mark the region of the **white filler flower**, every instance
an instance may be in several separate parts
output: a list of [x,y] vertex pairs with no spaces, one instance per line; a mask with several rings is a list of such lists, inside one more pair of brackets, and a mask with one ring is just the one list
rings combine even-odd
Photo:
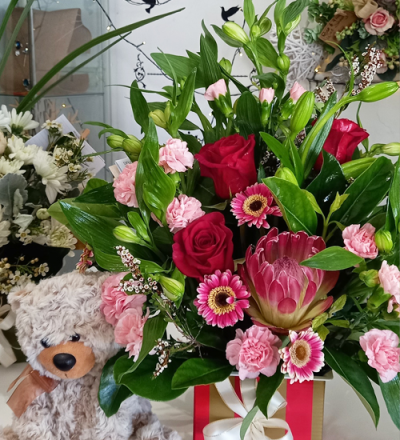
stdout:
[[13,135],[8,141],[8,147],[11,152],[8,156],[12,159],[14,159],[25,162],[24,165],[32,165],[34,157],[38,154],[39,147],[35,145],[25,145],[23,140],[17,136]]
[[21,174],[25,173],[25,170],[21,170],[21,168],[24,164],[24,162],[23,161],[15,160],[10,160],[12,161],[7,160],[3,155],[1,158],[0,156],[0,178],[10,173],[17,174]]
[[5,127],[11,132],[20,132],[37,128],[40,124],[38,122],[33,120],[33,116],[31,112],[27,111],[22,113],[18,113],[14,107],[9,113],[6,106],[2,104],[1,108],[1,112],[4,117],[9,119],[8,127]]

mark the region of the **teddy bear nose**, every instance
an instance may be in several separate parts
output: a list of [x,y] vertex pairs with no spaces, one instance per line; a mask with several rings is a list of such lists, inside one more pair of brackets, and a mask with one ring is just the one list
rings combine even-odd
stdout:
[[61,370],[62,371],[68,371],[72,369],[76,363],[76,359],[73,355],[66,353],[59,353],[53,357],[53,362],[57,369]]

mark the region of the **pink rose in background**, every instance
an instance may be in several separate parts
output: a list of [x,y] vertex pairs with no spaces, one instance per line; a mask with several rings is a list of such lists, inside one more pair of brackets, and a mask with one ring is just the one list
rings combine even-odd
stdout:
[[185,172],[189,168],[193,168],[194,157],[192,153],[190,153],[187,147],[187,143],[178,139],[169,139],[165,145],[165,146],[160,149],[159,165],[164,167],[165,172],[173,174],[176,172]]
[[382,35],[389,29],[394,25],[395,21],[394,17],[386,10],[382,8],[378,8],[377,10],[366,19],[364,20],[365,26],[365,30],[372,35],[378,35],[378,36]]
[[208,87],[204,95],[205,99],[209,101],[214,101],[214,100],[219,98],[220,94],[221,95],[225,96],[227,93],[227,87],[224,79],[220,79],[220,80],[213,84]]
[[259,99],[261,103],[266,102],[269,104],[273,101],[275,94],[275,90],[272,88],[262,88],[259,94]]
[[141,349],[143,338],[143,327],[149,316],[149,309],[147,309],[147,313],[143,316],[142,310],[138,308],[132,308],[125,311],[120,318],[115,328],[114,334],[116,343],[126,346],[126,351],[129,352],[129,357],[134,356],[134,361],[136,361],[139,355]]
[[399,337],[393,332],[389,330],[372,329],[360,338],[360,344],[368,358],[368,364],[378,372],[382,382],[386,383],[395,378],[400,371],[400,358]]
[[142,314],[142,307],[146,300],[146,295],[139,294],[129,295],[122,291],[119,285],[121,280],[128,272],[112,275],[106,279],[102,286],[102,293],[101,297],[102,301],[100,307],[101,310],[104,315],[107,322],[115,326],[123,313],[128,309],[133,308],[137,308]]
[[382,286],[385,292],[392,295],[392,297],[389,301],[387,313],[391,313],[393,311],[394,305],[400,305],[400,272],[396,265],[388,265],[387,261],[383,261],[381,268],[378,273],[379,279]]
[[295,82],[290,91],[290,99],[291,97],[293,101],[295,104],[298,100],[306,91],[298,82]]
[[134,163],[127,165],[122,172],[114,182],[113,184],[114,190],[114,195],[117,201],[127,206],[132,207],[138,207],[135,188],[135,178],[138,162],[134,162]]
[[239,372],[239,376],[241,380],[248,378],[254,378],[258,377],[260,373],[269,377],[275,374],[278,365],[280,361],[279,347],[281,346],[281,340],[276,336],[266,327],[260,327],[254,325],[244,332],[240,329],[236,329],[236,338],[227,343],[226,356],[231,365],[235,365]]
[[351,225],[345,228],[342,233],[343,239],[344,239],[345,249],[349,251],[362,258],[375,259],[378,254],[378,250],[376,245],[374,236],[375,232],[375,228],[371,224],[367,223],[360,229],[360,225]]
[[168,207],[166,213],[166,219],[171,232],[175,233],[182,229],[184,229],[187,225],[206,213],[201,209],[201,202],[195,198],[182,194],[178,198],[174,198]]

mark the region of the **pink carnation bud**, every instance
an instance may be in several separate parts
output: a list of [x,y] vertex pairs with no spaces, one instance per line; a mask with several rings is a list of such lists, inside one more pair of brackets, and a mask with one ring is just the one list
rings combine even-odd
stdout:
[[220,80],[213,84],[208,87],[204,95],[205,99],[209,101],[214,101],[214,100],[219,98],[220,95],[225,96],[227,93],[227,87],[225,81],[226,80],[221,79]]
[[273,101],[275,94],[275,90],[272,88],[262,88],[259,95],[259,99],[261,103],[267,102],[269,104]]
[[345,246],[345,249],[349,251],[362,258],[375,259],[378,254],[378,250],[376,245],[374,236],[375,232],[375,228],[371,224],[367,223],[362,227],[359,225],[351,225],[344,229],[342,234]]
[[176,198],[172,201],[168,207],[166,213],[166,219],[170,229],[171,233],[176,233],[182,229],[186,228],[187,225],[206,213],[201,209],[201,202],[194,198],[183,194]]
[[400,371],[400,358],[399,337],[394,332],[387,330],[372,329],[364,335],[360,337],[360,344],[365,353],[368,358],[368,363],[372,368],[376,369],[383,383],[386,383],[395,378]]
[[303,93],[307,92],[306,91],[298,82],[295,82],[290,91],[290,98],[292,98],[293,102],[296,103]]
[[381,268],[378,273],[379,279],[385,293],[391,294],[392,298],[389,300],[388,307],[388,313],[392,312],[394,308],[393,305],[400,305],[400,272],[396,265],[388,265],[387,261],[383,261]]
[[187,147],[187,143],[178,139],[169,139],[165,145],[165,146],[160,149],[159,155],[159,165],[164,167],[165,172],[173,174],[176,172],[185,172],[189,168],[193,168],[194,157],[192,153],[190,153]]

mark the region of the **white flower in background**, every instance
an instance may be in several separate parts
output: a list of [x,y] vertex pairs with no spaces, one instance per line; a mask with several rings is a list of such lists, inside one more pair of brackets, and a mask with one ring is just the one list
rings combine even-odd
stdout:
[[23,274],[18,270],[17,270],[9,275],[9,279],[12,285],[16,285],[19,287],[23,287],[27,284],[28,284],[30,280],[32,277],[32,275]]
[[45,151],[39,150],[33,161],[33,164],[37,173],[42,177],[42,182],[46,187],[45,192],[50,203],[53,203],[56,199],[57,193],[61,193],[71,189],[71,185],[68,182],[68,167],[64,166],[60,168],[53,162],[53,157]]
[[19,215],[20,211],[23,207],[23,198],[19,189],[16,189],[14,193],[13,208],[13,216],[16,217]]
[[9,113],[6,106],[2,104],[1,109],[2,114],[5,118],[10,120],[8,128],[6,127],[10,132],[17,132],[19,133],[23,131],[35,129],[39,126],[39,123],[33,120],[32,112],[27,111],[23,113],[18,113],[14,107]]
[[[48,245],[54,247],[68,248],[72,250],[75,249],[75,245],[78,241],[74,235],[70,231],[66,226],[58,222],[52,218],[51,221],[51,229],[49,233],[49,240]],[[68,255],[73,256],[74,255],[72,251]]]
[[12,153],[9,154],[9,158],[21,161],[23,161],[25,165],[31,165],[35,156],[40,148],[35,145],[25,145],[24,141],[20,138],[14,135],[8,140],[8,147]]
[[81,168],[81,166],[79,165],[73,164],[71,162],[68,166],[68,170],[71,172],[78,172]]
[[44,264],[40,264],[38,268],[38,272],[41,276],[45,277],[47,273],[48,271],[49,273],[49,267],[47,263],[42,263]]
[[0,158],[0,178],[4,177],[6,175],[11,173],[20,175],[25,173],[25,170],[21,170],[21,168],[24,164],[24,162],[23,161],[15,160],[8,160],[3,156],[1,157]]
[[7,141],[2,131],[0,131],[0,154],[1,156],[4,152],[7,145]]
[[11,233],[10,229],[10,225],[11,225],[9,221],[2,220],[3,218],[3,209],[0,204],[0,248],[5,245],[9,243],[8,238],[8,237]]
[[[0,130],[6,129],[9,131],[10,131],[10,127],[9,125],[11,121],[11,117],[10,117],[8,112],[5,106],[2,106],[2,107],[0,111]],[[3,112],[3,107],[5,107],[6,111],[6,113]]]
[[20,228],[18,232],[14,235],[25,245],[32,243],[33,239],[33,236],[29,233],[32,232],[28,229],[24,229]]
[[13,223],[19,226],[21,230],[22,229],[26,229],[32,222],[34,218],[32,215],[28,214],[22,214],[20,213],[13,219]]
[[56,133],[61,135],[63,132],[62,124],[55,121],[56,120],[50,121],[52,120],[46,120],[46,121],[42,126],[42,128],[47,130],[53,133],[53,134],[57,134]]

